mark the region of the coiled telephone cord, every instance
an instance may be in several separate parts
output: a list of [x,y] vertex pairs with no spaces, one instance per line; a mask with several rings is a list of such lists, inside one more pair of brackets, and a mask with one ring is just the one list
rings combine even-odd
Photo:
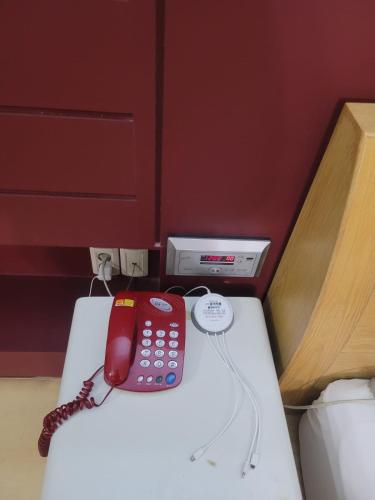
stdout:
[[57,429],[61,425],[74,414],[84,409],[91,409],[94,407],[99,407],[102,405],[114,388],[114,386],[111,387],[103,399],[100,403],[96,403],[95,399],[90,394],[94,386],[93,378],[104,368],[100,366],[89,379],[83,382],[83,385],[81,390],[74,400],[66,404],[61,405],[46,415],[43,421],[43,428],[38,441],[38,449],[41,456],[44,457],[48,456],[48,453],[52,436]]

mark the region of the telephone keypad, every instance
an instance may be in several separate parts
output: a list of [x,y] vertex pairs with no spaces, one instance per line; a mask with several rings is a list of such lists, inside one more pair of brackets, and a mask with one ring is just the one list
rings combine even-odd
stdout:
[[[158,349],[155,350],[151,349],[141,349],[140,354],[145,358],[149,358],[153,354],[157,359],[153,362],[148,359],[143,359],[139,362],[142,367],[147,368],[152,364],[156,369],[161,369],[166,365],[162,359],[166,353],[163,349],[160,349],[166,345],[166,341],[163,338],[166,334],[165,330],[161,329],[154,330],[154,333],[151,329],[147,328],[142,331],[144,337],[141,342],[143,347],[151,347],[154,341],[150,338],[155,334],[156,336],[155,345]],[[174,358],[168,362],[168,366],[171,370],[177,368],[178,364],[174,359],[178,357],[178,352],[175,350],[180,343],[176,340],[168,340],[168,346],[172,349],[168,353],[169,358]],[[149,384],[155,379],[151,375],[146,378],[142,375],[137,378],[138,383],[145,381]],[[169,385],[174,382],[175,374],[170,372],[164,381]],[[179,337],[179,332],[175,330],[169,330],[169,336],[171,339],[175,339]],[[171,328],[177,328],[180,324],[173,322],[169,324]],[[161,383],[163,378],[164,377],[158,376],[155,380],[156,383]],[[146,320],[144,324],[148,327],[152,326],[152,321]]]

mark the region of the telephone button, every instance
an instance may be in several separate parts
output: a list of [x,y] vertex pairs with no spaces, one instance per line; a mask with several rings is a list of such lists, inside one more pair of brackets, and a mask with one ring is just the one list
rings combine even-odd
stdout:
[[145,367],[149,367],[150,365],[150,361],[147,359],[142,359],[140,362],[140,366]]
[[150,337],[152,335],[152,331],[149,329],[144,329],[143,331],[143,335],[146,337]]
[[172,322],[171,324],[170,322],[170,327],[175,328],[176,328],[180,325],[178,323]]
[[169,336],[174,339],[178,338],[179,334],[177,331],[173,330],[169,332]]
[[141,351],[141,355],[145,357],[149,357],[151,353],[152,352],[148,349],[144,349]]
[[165,353],[163,350],[159,349],[155,351],[155,356],[159,358],[163,357]]
[[164,347],[165,343],[165,341],[161,339],[157,339],[155,343],[157,347]]
[[145,326],[150,327],[152,324],[153,323],[149,320],[146,320],[145,322]]
[[152,346],[151,345],[152,343],[150,339],[148,338],[146,338],[142,340],[142,345],[146,347]]
[[155,380],[158,384],[162,383],[163,378],[162,376],[158,376],[158,378],[157,376]]
[[165,336],[165,331],[163,330],[157,330],[156,333],[157,337],[161,338]]
[[160,360],[156,360],[154,363],[154,366],[157,368],[162,368],[164,366],[164,362],[163,361],[159,359]]
[[170,373],[168,373],[166,377],[166,383],[169,385],[173,384],[175,382],[176,378],[176,374],[172,372]]
[[149,377],[147,377],[146,381],[147,383],[151,383],[153,379],[152,375],[151,377],[150,375]]
[[170,345],[168,346],[174,349],[178,347],[178,342],[174,340],[170,341],[169,341],[168,345]]
[[137,382],[140,383],[144,380],[144,376],[143,375],[140,375],[139,377],[138,375]]
[[171,361],[168,362],[168,367],[173,369],[177,367],[177,365],[178,365],[176,361],[171,360]]
[[178,356],[178,352],[173,350],[169,351],[169,357],[172,358],[176,358]]

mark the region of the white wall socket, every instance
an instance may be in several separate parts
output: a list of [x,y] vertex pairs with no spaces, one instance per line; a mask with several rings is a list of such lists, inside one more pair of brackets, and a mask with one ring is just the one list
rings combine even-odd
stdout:
[[90,247],[90,253],[93,272],[94,274],[98,274],[100,261],[99,255],[103,253],[109,254],[111,256],[112,270],[112,275],[120,275],[120,264],[119,249],[115,248],[102,248]]
[[124,249],[120,248],[120,253],[121,273],[126,276],[143,277],[148,275],[148,249]]

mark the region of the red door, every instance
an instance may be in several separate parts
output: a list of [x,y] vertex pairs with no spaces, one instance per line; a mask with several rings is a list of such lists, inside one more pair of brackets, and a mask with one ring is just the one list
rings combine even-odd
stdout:
[[151,0],[78,0],[61,2],[48,0],[20,1],[5,0],[0,3],[0,244],[67,246],[87,246],[92,245],[153,247],[155,236],[155,55],[155,2]]

